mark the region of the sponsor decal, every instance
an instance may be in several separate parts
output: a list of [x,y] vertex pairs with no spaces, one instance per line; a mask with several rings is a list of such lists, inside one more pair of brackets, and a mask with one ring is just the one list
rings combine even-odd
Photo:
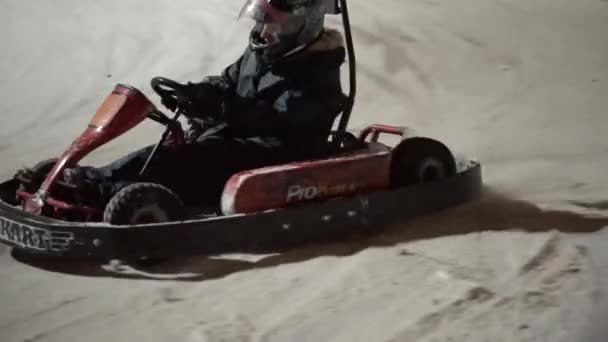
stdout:
[[286,201],[289,203],[297,201],[309,200],[321,197],[325,197],[349,193],[355,192],[358,188],[358,184],[354,183],[348,183],[350,184],[324,185],[309,186],[299,185],[293,185],[288,187]]
[[58,252],[67,250],[74,239],[73,233],[69,232],[63,232],[51,231],[44,229],[23,225],[4,218],[0,218],[0,239],[25,249],[31,249],[41,251],[51,251]]

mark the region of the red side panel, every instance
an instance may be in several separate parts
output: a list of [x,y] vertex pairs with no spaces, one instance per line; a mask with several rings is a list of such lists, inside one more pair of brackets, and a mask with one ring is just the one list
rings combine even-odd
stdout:
[[390,149],[382,144],[370,143],[368,149],[354,153],[331,159],[295,163],[246,171],[235,175],[227,182],[222,198],[222,212],[227,215],[252,213],[277,208],[283,208],[294,204],[317,199],[348,195],[356,193],[385,189],[389,183]]

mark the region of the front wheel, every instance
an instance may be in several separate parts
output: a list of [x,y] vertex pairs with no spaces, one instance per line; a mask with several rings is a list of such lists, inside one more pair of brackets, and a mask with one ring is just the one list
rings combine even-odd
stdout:
[[[172,221],[177,221],[184,218],[184,205],[178,196],[166,187],[152,183],[138,183],[127,186],[122,189],[112,197],[106,206],[103,217],[104,221],[116,225],[132,225],[158,223]],[[148,255],[143,255],[125,261],[136,265],[145,267],[154,265],[162,262],[169,258],[165,255],[152,252]]]
[[40,186],[43,182],[56,163],[58,159],[56,158],[51,158],[42,161],[30,168],[23,169],[17,172],[14,177],[19,183],[20,189],[32,193],[37,191]]
[[452,176],[456,174],[456,162],[450,150],[442,143],[433,139],[421,137],[414,137],[402,141],[392,152],[391,173],[391,186],[395,188],[422,183],[438,181]]
[[104,221],[116,225],[131,225],[157,223],[179,220],[183,218],[184,207],[182,202],[177,195],[167,188],[158,184],[150,183],[137,183],[127,186],[122,189],[112,197],[106,206],[103,217]]

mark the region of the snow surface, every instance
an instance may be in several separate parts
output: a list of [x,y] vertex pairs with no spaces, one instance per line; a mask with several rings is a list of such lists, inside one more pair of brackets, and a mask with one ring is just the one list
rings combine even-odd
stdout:
[[[608,144],[603,133],[608,123],[608,2],[601,0],[470,0],[466,1],[428,0],[350,0],[359,70],[359,92],[351,126],[356,129],[370,123],[402,125],[443,140],[457,151],[482,160],[487,191],[481,201],[398,225],[370,238],[302,247],[279,255],[195,256],[176,260],[145,270],[80,261],[62,262],[25,259],[0,246],[0,341],[574,341],[599,308],[595,305],[605,292],[599,283],[608,265],[605,251],[608,202]],[[187,81],[218,73],[241,53],[246,43],[247,23],[234,21],[242,2],[234,0],[70,0],[0,1],[0,44],[2,48],[0,92],[0,178],[6,179],[19,167],[59,154],[81,130],[116,82],[135,85],[158,103],[147,82],[156,75]],[[149,122],[105,147],[85,162],[102,163],[157,139],[162,129]]]

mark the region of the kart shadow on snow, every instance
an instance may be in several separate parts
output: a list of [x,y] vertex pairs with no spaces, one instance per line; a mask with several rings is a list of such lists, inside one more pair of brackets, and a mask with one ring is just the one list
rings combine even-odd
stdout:
[[555,230],[566,233],[591,233],[608,226],[608,218],[592,217],[572,212],[560,211],[545,211],[530,203],[510,198],[486,187],[482,196],[479,200],[431,215],[391,225],[387,227],[373,227],[366,233],[349,236],[339,241],[331,241],[323,243],[313,243],[268,256],[261,256],[257,262],[224,257],[202,255],[174,258],[152,266],[137,268],[125,265],[101,265],[99,261],[78,259],[72,260],[57,260],[32,257],[13,251],[12,254],[15,259],[30,266],[53,272],[93,277],[109,277],[133,279],[145,279],[199,281],[221,278],[237,272],[273,267],[285,264],[301,262],[323,256],[351,256],[368,248],[379,247],[391,247],[407,242],[486,231],[500,231],[517,230],[529,232],[545,232]]

